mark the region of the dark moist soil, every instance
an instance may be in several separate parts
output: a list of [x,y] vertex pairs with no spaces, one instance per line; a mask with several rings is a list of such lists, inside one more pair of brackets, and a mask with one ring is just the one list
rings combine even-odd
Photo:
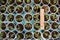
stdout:
[[24,28],[22,24],[18,24],[16,28],[17,28],[18,31],[23,31]]
[[[49,38],[50,33],[49,32],[44,32],[43,35],[44,38]],[[45,34],[45,33],[47,33]],[[46,34],[47,34],[47,35]]]
[[16,0],[16,3],[19,5],[21,5],[23,2],[23,0],[22,1],[22,2],[18,2],[20,1]]
[[54,13],[58,10],[53,9],[55,8],[54,7],[55,6],[50,7],[50,11]]
[[[15,34],[12,32],[9,33],[9,38],[13,38],[14,39],[15,38]],[[12,35],[13,35],[13,36],[12,37]]]
[[16,21],[19,22],[23,21],[21,20],[17,20],[19,17],[19,19],[24,17],[20,16],[22,15],[17,15],[16,17]]
[[60,20],[60,15],[59,17],[59,22]]
[[37,4],[39,4],[41,0],[35,0],[33,1]]
[[14,29],[14,24],[12,23],[11,22],[8,26],[9,29],[10,27]]
[[27,30],[31,30],[32,29],[32,25],[29,23],[28,22],[25,26],[25,27]]
[[[52,22],[52,27],[53,29],[57,29],[58,28],[57,24],[58,25],[55,21],[53,24]],[[56,28],[56,26],[57,26],[57,27]]]
[[[51,14],[50,18],[53,22],[54,21],[58,18],[54,18]],[[56,17],[56,16],[55,15],[55,17]]]
[[50,3],[46,1],[47,0],[43,0],[41,1],[45,4],[46,4]]
[[6,17],[3,13],[2,16],[1,14],[2,18],[2,19],[0,20],[5,21]]
[[[12,15],[8,15],[8,19],[9,21],[13,21],[14,20],[14,16]],[[10,18],[10,16],[11,16],[11,17]]]
[[[40,21],[40,15],[38,14],[39,15],[34,15],[33,19],[36,21],[36,20],[39,21]],[[36,18],[34,17],[38,16],[38,18]]]
[[2,36],[0,37],[5,38],[6,38],[6,34],[3,30],[1,33],[3,34],[1,34]]
[[50,17],[52,21],[56,21],[55,20],[52,16]]
[[6,24],[4,23],[1,24],[1,29],[4,30],[6,29]]
[[[32,10],[31,6],[27,5],[25,8],[25,10],[26,12],[30,12]],[[29,6],[29,10],[28,8]]]
[[[31,21],[32,20],[32,16],[29,14],[28,13],[25,17],[25,18],[27,21]],[[31,18],[30,19],[30,17],[31,17]]]
[[59,14],[60,12],[60,7],[58,10]]
[[25,0],[25,3],[29,4],[30,3],[31,3],[31,0],[29,0],[29,2],[27,2],[27,0]]
[[50,0],[50,3],[54,5],[57,3],[57,0],[55,4],[54,1],[55,0],[51,1],[53,0]]
[[0,10],[2,14],[3,13],[6,11],[6,7],[4,6],[2,6]]
[[16,1],[14,0],[13,0],[9,3],[10,0],[8,2],[8,4],[12,4]]
[[[17,38],[22,39],[24,38],[24,35],[22,33],[18,33]],[[21,37],[18,37],[19,36]]]
[[[27,32],[25,35],[25,38],[30,39],[33,37],[28,35],[32,35],[32,33],[31,32]],[[26,37],[27,34],[28,37]]]
[[41,8],[43,8],[45,13],[48,11],[48,6],[44,6]]
[[53,31],[52,34],[53,39],[54,38],[58,37],[53,35],[55,34],[58,35],[58,32],[57,31]]
[[34,12],[40,12],[40,7],[39,7],[35,9],[35,7],[38,7],[36,6],[33,8]]
[[[39,32],[35,32],[34,35],[35,38],[40,38],[41,34]],[[38,35],[38,36],[37,37],[37,35]]]
[[49,20],[49,16],[47,15],[45,15],[44,18],[45,21],[48,21]]
[[34,25],[34,29],[36,30],[39,30],[41,28],[37,28],[36,24],[37,25],[38,24],[39,27],[40,25],[40,23],[37,23]]
[[[23,10],[23,8],[21,7],[17,7],[16,9],[17,13],[21,13]],[[18,8],[19,8],[19,9],[18,10]]]
[[58,2],[60,6],[60,0]]
[[[47,30],[51,27],[50,26],[49,23],[45,23],[45,25],[44,29]],[[47,27],[48,27],[48,28],[47,29]]]
[[[7,3],[7,0],[1,0],[0,2],[3,6],[4,5]],[[4,3],[3,4],[3,2],[4,2]]]
[[[8,8],[9,14],[10,12],[11,14],[14,10],[14,6],[11,6]],[[11,12],[9,10],[10,8],[11,10]]]

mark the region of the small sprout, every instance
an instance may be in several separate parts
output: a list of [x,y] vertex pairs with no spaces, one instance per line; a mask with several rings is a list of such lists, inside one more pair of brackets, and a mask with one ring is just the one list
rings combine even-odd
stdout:
[[41,8],[43,8],[45,13],[48,12],[49,9],[48,6],[44,6]]
[[5,21],[6,17],[3,13],[1,16],[0,14],[0,17],[1,21]]
[[48,21],[49,20],[49,16],[46,14],[44,15],[45,19],[43,20]]
[[23,11],[23,7],[19,6],[17,6],[16,11],[17,13],[21,13]]
[[34,29],[37,30],[41,29],[40,28],[40,23],[35,23],[34,25]]
[[53,38],[57,38],[58,36],[58,32],[57,31],[53,31],[52,34],[52,35]]
[[4,5],[7,3],[7,0],[0,0],[0,2],[3,6]]
[[25,15],[25,19],[28,21],[31,21],[32,20],[32,16],[30,14],[26,14],[28,15]]
[[18,33],[17,35],[17,39],[19,39],[19,40],[24,38],[24,35],[22,33]]
[[56,21],[57,20],[57,16],[55,14],[51,14],[50,17],[50,18],[52,21]]
[[31,4],[31,0],[25,0],[25,3],[29,4],[30,2]]
[[41,0],[35,0],[33,1],[37,4],[39,4]]
[[32,38],[32,33],[31,32],[27,32],[25,35],[25,38],[30,39]]
[[39,5],[35,5],[33,9],[35,13],[36,11],[36,13],[40,12],[40,6]]
[[25,25],[25,29],[30,30],[32,29],[32,24],[28,23]]
[[57,3],[57,0],[52,0],[54,1],[50,0],[50,3],[54,5]]
[[4,30],[6,29],[6,24],[5,23],[1,23],[1,29]]
[[6,34],[3,30],[0,34],[1,39],[2,38],[6,38]]
[[32,8],[31,6],[27,5],[25,8],[26,13],[27,12],[31,12]]
[[41,37],[41,33],[37,32],[35,32],[34,35],[35,38],[37,39]]
[[10,36],[8,37],[14,39],[15,38],[15,34],[13,32],[9,32],[8,36]]
[[35,14],[33,17],[34,21],[37,21],[35,22],[40,21],[40,15],[39,14]]
[[46,30],[48,30],[50,27],[49,23],[44,23],[45,27],[43,28]]
[[55,22],[53,22],[51,26],[53,29],[57,29],[58,28],[58,24]]
[[5,6],[1,6],[1,10],[0,8],[1,13],[4,13],[6,11],[6,7]]
[[14,6],[9,6],[8,8],[8,12],[11,13],[14,11]]
[[8,18],[9,21],[13,21],[14,20],[14,16],[10,14],[9,14],[7,18]]
[[21,15],[17,15],[16,17],[16,21],[19,22],[20,22],[24,19],[23,18]]
[[19,32],[23,31],[24,28],[22,24],[18,24],[16,27],[18,31],[21,31]]
[[13,4],[15,1],[16,0],[8,0],[8,4]]
[[43,34],[44,39],[45,38],[49,38],[50,33],[47,31],[46,30]]
[[51,6],[50,9],[51,12],[54,13],[58,10],[57,9],[55,6]]
[[19,5],[23,3],[23,0],[16,0],[16,3]]
[[8,26],[9,30],[13,30],[14,28],[14,24],[13,23],[9,23]]
[[49,0],[43,0],[41,1],[45,4],[49,4]]

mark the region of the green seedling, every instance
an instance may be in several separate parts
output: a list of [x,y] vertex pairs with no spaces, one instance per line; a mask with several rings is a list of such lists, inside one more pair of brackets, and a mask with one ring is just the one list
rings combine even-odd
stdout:
[[55,14],[51,14],[52,19],[50,20],[56,20],[57,18],[57,16]]
[[45,28],[46,30],[50,28],[50,25],[47,23],[45,23]]
[[44,15],[45,19],[46,22],[49,18],[49,16],[48,15]]
[[22,0],[17,0],[17,2],[22,2]]

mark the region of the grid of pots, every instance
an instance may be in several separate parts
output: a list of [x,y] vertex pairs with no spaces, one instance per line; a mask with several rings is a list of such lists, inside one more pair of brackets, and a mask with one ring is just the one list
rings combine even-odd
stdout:
[[[23,2],[27,4],[30,4],[32,1],[33,0],[1,0],[1,5],[10,4],[10,5],[16,3],[19,5],[23,3]],[[43,2],[43,4],[49,4],[49,3],[53,5],[58,4],[56,3],[60,4],[60,0],[56,1],[58,0],[52,0],[54,1],[50,0],[46,1],[48,0],[36,0],[38,1],[34,0],[33,1],[35,4],[39,4],[39,3]]]
[[[27,23],[24,25],[23,24],[17,24],[15,28],[15,25],[13,23],[9,23],[7,25],[5,23],[0,24],[3,25],[1,26],[1,30],[6,30],[6,29],[9,29],[9,31],[11,31],[16,29],[18,33],[17,33],[17,38],[19,40],[19,39],[22,39],[26,37],[27,39],[31,39],[33,35],[35,39],[39,39],[42,36],[43,38],[45,38],[45,39],[50,39],[50,36],[52,39],[55,39],[58,38],[58,34],[60,33],[56,31],[52,31],[53,32],[45,31],[43,33],[40,33],[40,32],[34,32],[33,34],[32,32],[26,32],[23,36],[23,33],[22,33],[25,28],[26,30],[31,31],[34,28],[35,31],[39,31],[40,28],[40,24],[39,23],[34,23],[34,26],[32,26],[31,21],[34,20],[34,22],[39,22],[40,20],[39,19],[40,19],[40,15],[38,14],[40,12],[40,8],[43,8],[45,11],[44,12],[45,12],[44,18],[45,17],[45,22],[47,22],[45,23],[45,27],[44,30],[49,30],[51,28],[52,30],[55,30],[56,29],[58,30],[59,29],[59,22],[56,21],[60,21],[60,16],[56,14],[57,13],[59,14],[60,13],[60,0],[57,1],[57,0],[54,0],[52,1],[52,0],[34,0],[33,2],[32,0],[1,0],[1,3],[0,4],[1,6],[0,6],[0,13],[2,14],[0,16],[1,21],[5,21],[8,20],[9,22],[13,22],[15,18],[15,21],[17,21],[17,22],[23,22],[23,19],[26,20],[27,22],[30,22],[30,23]],[[9,35],[9,38],[13,38],[14,39],[16,35],[15,34],[14,32],[10,32],[8,34]],[[1,36],[2,38],[6,38],[7,33],[5,31],[4,32],[3,31],[0,32],[0,35],[1,33],[3,34]],[[20,13],[23,13],[24,11],[26,14],[24,16],[20,15]],[[15,16],[14,14],[12,14],[12,13],[16,12],[18,15]],[[31,12],[34,11],[34,13],[37,13],[32,15],[32,14],[30,14]],[[5,13],[8,11],[9,14],[6,16]],[[49,22],[51,20],[51,23]],[[34,3],[32,4],[32,3]],[[33,5],[33,4],[35,4]],[[41,5],[39,6],[39,5]],[[50,13],[52,13],[50,14]],[[20,33],[20,32],[22,32]],[[53,35],[52,35],[53,34]],[[11,36],[12,35],[12,36]]]
[[38,39],[43,39],[41,38],[46,39],[58,39],[60,35],[60,33],[58,31],[54,31],[50,32],[51,31],[45,31],[42,33],[38,31],[33,32],[35,33],[31,32],[27,32],[24,34],[20,32],[15,33],[17,32],[15,31],[16,32],[12,31],[7,31],[9,32],[5,31],[0,31],[0,38],[5,39],[18,39],[16,40],[25,39],[23,38],[28,39],[33,39],[31,38]]
[[[15,20],[15,21],[17,21],[17,22],[22,22],[23,21],[23,19],[26,20],[27,22],[31,22],[32,20],[34,20],[34,22],[39,22],[40,21],[40,15],[39,14],[34,14],[33,18],[31,14],[26,14],[25,17],[22,16],[20,15],[17,15],[15,16],[13,14],[9,14],[7,17],[5,14],[2,14],[0,16],[1,21],[3,21],[3,22],[6,21],[7,18],[7,21],[12,22]],[[49,23],[45,24],[45,26],[49,28],[49,25],[51,26],[53,29],[57,29],[59,24],[56,21],[57,20],[57,16],[55,14],[51,14],[49,18],[49,15],[45,14],[45,22],[48,22],[49,20],[52,20],[52,22],[51,23],[49,22]],[[49,24],[48,26],[47,24]],[[60,19],[58,18],[58,19]],[[24,19],[25,18],[25,19]]]
[[[59,32],[57,30],[53,30],[52,31],[50,30],[48,31],[49,27],[50,27],[48,22],[45,23],[46,28],[45,29],[43,33],[42,32],[40,32],[40,23],[35,23],[33,27],[31,23],[27,23],[24,26],[23,24],[17,24],[15,27],[13,23],[9,23],[9,24],[3,23],[1,24],[1,29],[0,29],[1,30],[0,33],[2,33],[1,36],[3,39],[6,38],[7,33],[9,35],[9,38],[13,38],[14,39],[16,34],[18,39],[24,39],[24,38],[30,39],[33,38],[33,34],[35,39],[39,39],[41,37],[45,39],[48,39],[52,37],[53,39],[55,39],[59,37]],[[51,26],[53,29],[56,29],[58,27],[57,24],[54,21]],[[32,27],[36,30],[33,32]],[[29,30],[26,32],[26,31],[24,31],[26,29],[26,30]],[[23,34],[23,30],[25,33]],[[15,32],[14,30],[16,30]],[[54,28],[53,25],[54,25]],[[9,30],[7,31],[7,30]],[[55,26],[56,25],[56,26]],[[31,30],[31,31],[30,30]],[[29,31],[30,31],[30,32]],[[17,32],[17,33],[16,33]],[[10,35],[9,35],[10,34]]]
[[[5,14],[6,11],[8,11],[8,13],[11,13],[12,14],[14,11],[19,14],[19,13],[23,13],[23,10],[24,12],[28,12],[28,13],[31,12],[32,10],[37,13],[40,11],[39,9],[42,7],[38,6],[38,5],[35,5],[34,7],[31,7],[30,5],[27,5],[25,7],[20,6],[20,5],[16,6],[16,8],[13,5],[8,6],[8,8],[4,6],[2,6],[0,7],[2,9],[0,10],[1,14]],[[57,18],[60,16],[56,15],[56,13],[60,13],[60,8],[59,7],[58,8],[54,5],[49,8],[47,5],[42,6],[43,9],[45,9],[45,11],[44,11],[47,14],[47,13],[52,13],[47,15],[45,15],[45,21],[48,21],[48,19],[52,21],[57,21]],[[14,16],[13,15],[11,15],[12,17],[11,17],[12,20],[10,20],[8,19],[10,21],[12,21],[14,19]],[[4,15],[4,17],[3,17],[4,19],[1,20],[4,21],[5,18],[6,18],[5,15]],[[29,20],[26,18],[28,22],[30,19]],[[33,16],[29,14],[30,16]],[[57,9],[55,10],[55,9]],[[27,15],[25,17],[26,17]],[[50,10],[49,10],[50,9]],[[54,11],[53,10],[54,10]],[[33,14],[34,15],[34,14]],[[10,16],[10,15],[9,15]],[[32,19],[32,18],[31,19]],[[34,18],[33,19],[34,19]],[[59,20],[59,19],[58,20]]]
[[[23,7],[25,6],[25,2],[27,4],[27,7],[25,9],[26,12],[28,12],[32,10],[32,7],[30,7],[35,5],[40,5],[43,6],[43,5],[47,5],[47,6],[42,7],[43,9],[45,9],[45,12],[47,12],[48,11],[48,6],[51,13],[52,12],[52,13],[56,13],[56,11],[58,10],[58,13],[60,13],[59,9],[60,10],[60,6],[59,5],[60,5],[59,1],[60,2],[59,0],[58,1],[57,0],[54,0],[52,1],[52,0],[48,0],[48,1],[47,0],[37,0],[38,1],[34,0],[33,2],[32,0],[11,0],[9,1],[9,0],[1,0],[1,6],[3,6],[3,7],[0,7],[2,9],[0,10],[3,13],[6,11],[6,9],[8,10],[9,13],[13,12],[14,11],[14,9],[17,5],[21,5],[22,6],[23,5]],[[18,10],[18,13],[21,13],[23,11],[22,9],[24,9],[24,8],[21,7],[17,7],[16,11]],[[33,8],[34,11],[37,12],[39,11],[39,7],[36,7],[36,8],[35,7]],[[6,8],[6,5],[10,4],[11,6],[7,6],[8,8]],[[29,4],[32,2],[34,5]],[[34,4],[35,3],[35,4]],[[6,5],[5,5],[6,4]],[[21,4],[22,4],[22,5]],[[23,5],[24,4],[24,5]],[[29,6],[28,5],[29,5]],[[31,5],[31,6],[30,6]],[[15,7],[14,7],[15,6]]]

